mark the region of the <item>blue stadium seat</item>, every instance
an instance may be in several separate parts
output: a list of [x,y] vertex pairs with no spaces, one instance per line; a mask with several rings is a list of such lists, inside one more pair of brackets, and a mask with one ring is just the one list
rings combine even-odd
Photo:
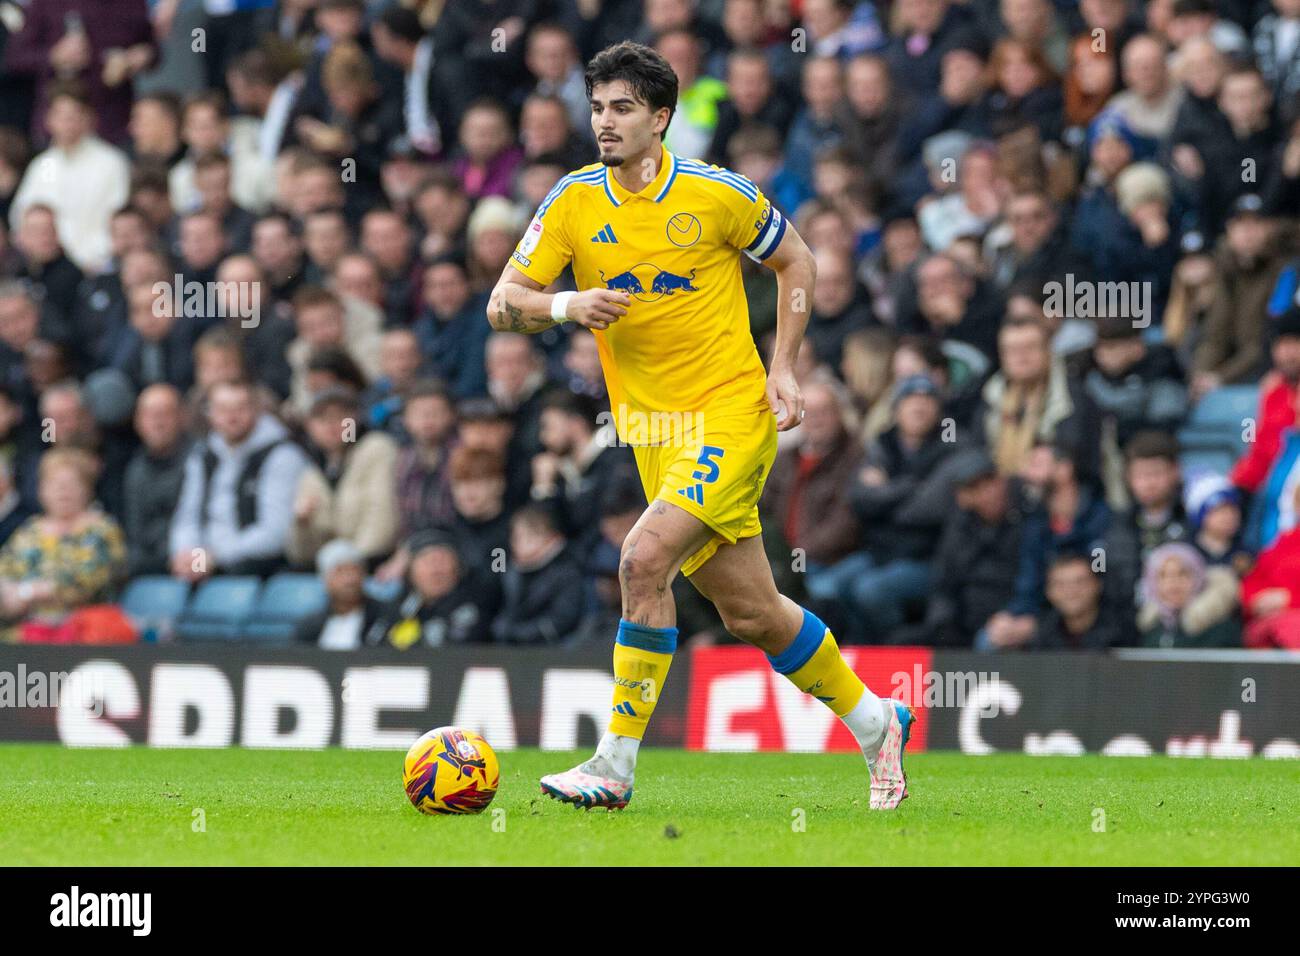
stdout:
[[125,614],[130,617],[146,640],[160,632],[172,632],[184,609],[190,594],[190,585],[186,581],[162,575],[149,575],[132,579],[119,603]]
[[1231,452],[1222,449],[1206,448],[1195,448],[1181,452],[1180,467],[1185,481],[1190,481],[1193,477],[1208,473],[1220,476],[1226,476],[1234,465],[1237,456]]
[[1223,386],[1207,394],[1193,407],[1186,423],[1177,436],[1185,452],[1216,452],[1235,460],[1243,451],[1243,422],[1255,416],[1259,395],[1258,387],[1253,385]]
[[245,576],[216,576],[205,581],[200,585],[177,625],[177,635],[184,640],[237,640],[241,635],[244,624],[253,612],[261,586],[260,578]]
[[312,574],[283,573],[274,576],[267,583],[243,628],[242,636],[246,640],[264,643],[287,643],[292,641],[295,624],[303,618],[324,611],[328,599],[322,581]]
[[1239,433],[1244,419],[1253,417],[1257,408],[1259,397],[1259,390],[1257,385],[1234,385],[1221,387],[1206,394],[1193,408],[1186,424],[1188,428],[1196,429],[1203,428],[1231,429]]

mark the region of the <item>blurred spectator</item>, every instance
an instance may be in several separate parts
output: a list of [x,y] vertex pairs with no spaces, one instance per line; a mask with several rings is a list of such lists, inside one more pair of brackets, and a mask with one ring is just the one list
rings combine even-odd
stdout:
[[583,77],[583,69],[573,37],[557,23],[539,24],[528,36],[524,63],[536,81],[530,95],[556,96],[564,105],[569,117],[569,123],[574,129],[585,133],[589,129],[590,109]]
[[29,205],[44,204],[54,211],[61,245],[73,262],[82,270],[93,275],[108,267],[110,254],[108,226],[112,213],[127,202],[130,168],[122,152],[94,135],[95,114],[84,95],[74,87],[64,86],[54,90],[45,122],[50,134],[50,147],[32,159],[10,207],[10,225],[17,230]]
[[804,388],[805,416],[800,428],[801,440],[797,446],[779,452],[774,462],[762,502],[763,515],[779,528],[787,545],[800,550],[806,562],[809,591],[815,594],[835,586],[819,587],[826,572],[856,549],[859,539],[858,521],[849,500],[852,481],[862,462],[862,448],[854,441],[853,411],[845,390],[829,381],[815,381]]
[[411,319],[414,245],[409,225],[399,214],[380,208],[366,213],[361,222],[360,247],[379,267],[384,294],[383,303],[387,325],[409,326]]
[[1039,322],[1015,322],[1004,325],[999,334],[1000,369],[983,388],[981,420],[985,442],[1002,474],[1016,474],[1024,458],[1039,440],[1043,440],[1076,450],[1080,472],[1095,475],[1099,472],[1098,425],[1095,408],[1079,385],[1068,378],[1063,362],[1051,356],[1047,330]]
[[1211,567],[1226,567],[1239,578],[1246,574],[1253,563],[1253,555],[1243,546],[1243,532],[1244,528],[1241,493],[1223,477],[1213,474],[1204,474],[1189,483],[1185,495],[1185,509],[1194,535],[1190,542]]
[[336,539],[321,547],[316,557],[316,570],[323,582],[328,601],[327,607],[318,613],[301,619],[295,624],[294,637],[298,643],[312,643],[324,650],[354,650],[363,646],[363,639],[377,623],[385,605],[367,594],[364,588],[365,568],[363,555],[348,540]]
[[11,464],[7,458],[0,457],[0,549],[4,545],[19,527],[33,514],[33,510],[23,499],[19,491]]
[[450,480],[447,467],[448,456],[453,442],[457,419],[453,399],[441,383],[433,380],[422,380],[413,384],[403,396],[402,417],[408,445],[399,452],[395,475],[395,490],[399,511],[399,535],[404,538],[432,523],[448,520],[451,515]]
[[511,481],[506,494],[512,508],[527,497],[529,463],[542,449],[540,438],[540,415],[547,382],[545,365],[529,337],[518,333],[494,332],[489,338],[486,353],[486,366],[489,396],[514,425],[507,446],[507,470]]
[[1172,159],[1173,168],[1187,181],[1205,230],[1213,236],[1221,231],[1232,204],[1239,196],[1258,191],[1257,183],[1268,183],[1281,133],[1274,120],[1272,95],[1260,72],[1252,66],[1234,66],[1223,76],[1217,96],[1218,117],[1212,115],[1203,130],[1194,130],[1178,139]]
[[637,478],[635,459],[629,448],[620,444],[613,422],[608,415],[602,416],[596,400],[557,388],[545,396],[540,417],[539,438],[543,450],[531,459],[531,498],[536,502],[550,508],[559,528],[571,545],[574,558],[585,565],[599,535],[599,497],[601,489]]
[[345,540],[354,546],[372,568],[390,554],[396,545],[399,517],[394,491],[398,449],[392,437],[380,431],[367,431],[356,394],[344,388],[334,388],[315,394],[305,423],[308,455],[313,461],[300,476],[294,500],[294,523],[288,537],[287,554],[292,565],[310,566],[319,550],[331,540]]
[[1286,109],[1283,118],[1288,121],[1296,119],[1300,104],[1300,58],[1297,54],[1297,44],[1300,40],[1300,4],[1293,0],[1272,0],[1273,11],[1260,17],[1253,30],[1253,50],[1263,77],[1270,87],[1275,100]]
[[0,611],[9,622],[20,619],[56,624],[82,606],[107,600],[121,581],[126,569],[126,553],[121,529],[114,520],[91,506],[99,464],[91,454],[77,449],[60,449],[47,452],[40,464],[40,513],[29,518],[13,532],[0,552]]
[[1067,275],[1073,275],[1076,280],[1087,278],[1087,267],[1083,259],[1071,248],[1063,226],[1060,212],[1044,189],[1027,189],[1011,193],[1003,207],[1004,229],[990,234],[986,244],[990,279],[997,288],[1006,291],[1019,282],[1034,283],[1041,286],[1049,282],[1065,282]]
[[996,293],[957,259],[947,253],[938,253],[920,260],[915,267],[915,286],[898,303],[896,326],[903,333],[931,335],[944,340],[962,342],[975,347],[991,358],[996,355],[1002,304]]
[[1142,646],[1163,648],[1214,647],[1239,647],[1241,643],[1241,628],[1236,616],[1240,585],[1235,575],[1223,566],[1208,566],[1200,551],[1188,544],[1177,542],[1159,546],[1147,558],[1143,574],[1137,620]]
[[402,423],[403,395],[415,385],[423,361],[417,337],[410,329],[389,329],[382,335],[380,346],[380,377],[374,381],[363,397],[364,413],[370,426],[388,431],[396,437],[405,435]]
[[491,626],[492,638],[500,644],[558,644],[565,641],[577,628],[583,608],[583,588],[580,571],[554,519],[546,509],[536,505],[526,505],[514,513],[510,525],[510,565],[503,578],[503,607]]
[[57,83],[75,81],[88,90],[87,102],[98,116],[98,135],[112,144],[125,145],[132,102],[132,79],[154,63],[156,48],[146,0],[40,0],[26,6],[24,27],[11,37],[5,49],[5,70],[36,79],[36,104],[32,114],[34,138],[39,139],[48,110],[54,110]]
[[681,28],[666,31],[657,36],[654,46],[676,73],[680,85],[677,108],[664,139],[666,148],[683,157],[702,160],[707,155],[717,127],[719,105],[727,96],[727,85],[717,78],[702,74],[703,51],[701,42],[693,30]]
[[1112,522],[1112,516],[1095,476],[1079,472],[1069,448],[1059,444],[1054,447],[1050,477],[1040,502],[1029,512],[1024,521],[1013,599],[1007,607],[1008,615],[1019,620],[1006,622],[1013,633],[1016,624],[1027,626],[1029,617],[1041,609],[1047,572],[1054,559],[1063,554],[1083,554],[1096,559]]
[[[1259,554],[1256,564],[1243,581],[1241,601],[1247,620],[1244,642],[1247,647],[1256,648],[1280,647],[1293,650],[1300,649],[1300,579],[1300,527],[1294,527],[1280,535]],[[1300,485],[1294,491],[1293,509],[1300,512]]]
[[450,124],[452,108],[439,81],[439,72],[435,70],[434,37],[426,35],[416,12],[400,5],[389,5],[372,21],[371,32],[375,51],[383,60],[401,70],[403,77],[402,112],[404,133],[413,146],[424,155],[436,155],[443,150],[443,127]]
[[471,291],[465,264],[460,258],[449,255],[431,261],[423,268],[422,307],[413,327],[429,370],[447,383],[456,399],[486,395],[488,383],[485,368],[485,349],[491,329],[483,318],[488,296]]
[[805,333],[806,341],[811,342],[819,360],[836,369],[841,363],[843,344],[848,335],[874,324],[868,293],[855,277],[852,259],[847,255],[827,250],[817,253],[817,281],[813,291],[812,310]]
[[1131,611],[1126,612],[1102,600],[1102,582],[1092,568],[1088,557],[1075,554],[1061,554],[1053,560],[1046,573],[1046,593],[1048,608],[1038,617],[1033,638],[1028,647],[1035,650],[1076,650],[1097,651],[1134,645],[1137,635]]
[[82,280],[82,274],[66,255],[59,240],[55,213],[48,205],[34,204],[25,209],[14,237],[14,245],[21,259],[23,277],[28,283],[32,294],[38,296],[49,319],[56,323],[61,331],[67,329],[73,319],[78,286]]
[[404,589],[387,607],[367,635],[367,643],[385,645],[404,650],[418,643],[436,647],[451,643],[477,643],[487,639],[489,627],[499,602],[499,586],[493,574],[463,563],[454,537],[442,531],[429,530],[416,533],[404,546],[411,556]]
[[1257,380],[1264,371],[1266,338],[1267,306],[1283,263],[1274,221],[1264,214],[1261,200],[1254,194],[1245,194],[1234,202],[1224,237],[1216,253],[1217,277],[1213,299],[1200,333],[1193,364],[1193,394],[1198,399],[1221,385]]
[[1082,142],[1083,132],[1108,104],[1119,85],[1119,72],[1116,55],[1119,45],[1097,44],[1092,35],[1078,35],[1070,44],[1070,67],[1064,81],[1064,102],[1065,138],[1074,146]]
[[893,35],[887,50],[887,57],[896,81],[917,93],[933,92],[939,87],[940,61],[949,43],[967,27],[969,9],[963,4],[951,3],[947,0],[901,0],[893,11],[894,26]]
[[840,144],[843,135],[836,118],[836,110],[843,96],[842,68],[837,60],[827,57],[814,57],[806,60],[802,73],[802,94],[806,106],[797,112],[786,137],[784,166],[788,169],[805,177],[809,177],[815,156],[821,149]]
[[1027,126],[1034,127],[1045,142],[1060,139],[1063,100],[1058,78],[1044,51],[1033,42],[1006,37],[994,44],[988,67],[993,86],[978,103],[981,124],[996,139]]
[[317,287],[308,286],[301,289],[293,298],[297,336],[285,351],[292,371],[291,400],[296,411],[304,415],[311,402],[314,390],[309,385],[309,366],[313,356],[325,349],[337,349],[344,353],[367,379],[380,373],[380,337],[377,330],[369,330],[359,323],[349,324],[343,303],[335,294]]
[[917,374],[896,384],[893,397],[896,424],[870,445],[849,492],[850,502],[862,529],[861,548],[809,581],[810,592],[816,599],[841,601],[854,617],[854,633],[845,638],[876,643],[886,639],[890,631],[902,624],[908,607],[924,599],[931,581],[928,559],[938,541],[950,485],[938,468],[955,446],[944,439],[940,416],[942,408],[940,391],[931,379]]
[[996,175],[996,161],[993,149],[979,146],[966,149],[958,162],[956,172],[959,188],[940,197],[930,197],[922,201],[917,216],[927,247],[936,252],[946,252],[957,239],[968,236],[980,239],[999,215],[1001,202]]
[[1256,493],[1264,483],[1282,447],[1283,435],[1295,425],[1300,404],[1300,305],[1291,307],[1274,324],[1274,336],[1271,346],[1272,368],[1261,383],[1258,410],[1254,418],[1256,430],[1253,443],[1248,443],[1245,452],[1235,465],[1231,473],[1233,484],[1247,492]]
[[1133,505],[1125,512],[1115,514],[1103,541],[1108,599],[1122,606],[1131,607],[1144,564],[1151,552],[1164,543],[1190,541],[1191,532],[1183,503],[1181,489],[1182,478],[1178,457],[1179,447],[1176,439],[1160,432],[1144,431],[1134,436],[1125,447],[1125,483]]
[[741,48],[730,53],[726,60],[726,98],[716,105],[717,118],[706,157],[708,162],[727,167],[732,166],[733,137],[746,126],[761,125],[773,129],[780,136],[789,126],[793,118],[793,109],[789,99],[775,87],[769,57],[758,48]]
[[273,190],[273,169],[259,151],[257,122],[248,117],[231,117],[225,99],[214,89],[191,96],[183,106],[181,136],[187,150],[185,157],[171,167],[168,179],[172,207],[182,214],[202,206],[204,198],[197,185],[197,164],[201,158],[225,156],[229,165],[229,194],[234,205],[255,214],[263,213],[270,202]]
[[935,555],[925,617],[918,636],[927,643],[941,646],[1003,648],[1017,645],[1032,636],[1033,618],[1011,614],[1007,609],[1012,602],[1023,541],[1026,505],[1018,480],[999,474],[993,461],[983,449],[969,449],[956,454],[950,471],[955,488],[957,509],[949,514]]
[[1170,137],[1185,94],[1182,87],[1172,82],[1167,66],[1168,48],[1159,37],[1149,34],[1134,36],[1122,49],[1120,59],[1125,89],[1110,99],[1106,108],[1115,110],[1123,116],[1135,133],[1149,139],[1164,142]]
[[174,576],[195,582],[215,573],[268,575],[284,567],[286,542],[294,517],[293,503],[301,473],[309,462],[303,452],[289,440],[287,429],[268,414],[258,412],[255,389],[245,381],[214,385],[208,398],[211,433],[188,455],[180,498],[170,530],[171,571]]
[[138,392],[154,384],[167,384],[182,392],[187,391],[194,381],[193,354],[196,327],[190,317],[176,312],[186,310],[185,302],[173,302],[172,288],[168,287],[160,296],[154,288],[141,285],[128,290],[129,326],[116,334],[108,345],[107,365],[124,373]]
[[607,390],[597,344],[594,334],[585,328],[576,328],[569,334],[567,346],[562,362],[563,367],[567,375],[567,386],[570,391],[603,400],[607,400]]
[[1186,414],[1187,396],[1182,370],[1169,346],[1148,343],[1132,318],[1116,316],[1097,320],[1098,338],[1082,371],[1084,391],[1099,413],[1102,430],[1103,471],[1110,487],[1107,497],[1114,501],[1124,501],[1122,449],[1134,435],[1143,430],[1174,431]]
[[174,386],[164,383],[151,385],[142,390],[136,403],[134,421],[142,446],[132,457],[126,468],[123,524],[126,540],[130,576],[170,573],[169,528],[180,496],[190,444],[185,432],[185,411],[181,395]]
[[522,159],[522,151],[514,144],[514,135],[509,114],[500,104],[492,100],[478,100],[467,109],[461,121],[459,138],[463,149],[461,156],[453,163],[453,168],[464,185],[467,195],[475,199],[487,196],[509,196],[512,177]]

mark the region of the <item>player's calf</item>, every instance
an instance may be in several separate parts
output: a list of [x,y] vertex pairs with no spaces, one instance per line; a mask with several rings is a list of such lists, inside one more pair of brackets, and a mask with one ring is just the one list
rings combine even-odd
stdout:
[[875,696],[848,666],[828,628],[815,614],[803,608],[802,624],[793,641],[779,653],[768,655],[771,666],[803,691],[816,697],[841,719],[853,734],[866,758],[872,782],[872,809],[893,809],[906,795],[906,784],[902,769],[902,751],[910,725],[910,711],[905,727],[892,700]]

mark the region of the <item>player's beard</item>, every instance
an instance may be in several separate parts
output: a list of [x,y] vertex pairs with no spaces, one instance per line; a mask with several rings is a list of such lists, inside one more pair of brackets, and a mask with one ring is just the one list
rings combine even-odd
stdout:
[[600,158],[600,162],[607,167],[617,167],[622,165],[626,161],[624,157],[608,152],[602,152]]

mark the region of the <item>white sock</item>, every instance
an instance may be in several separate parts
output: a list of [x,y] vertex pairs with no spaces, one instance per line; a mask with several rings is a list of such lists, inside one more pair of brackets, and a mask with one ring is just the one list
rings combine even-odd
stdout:
[[596,749],[596,755],[605,759],[618,777],[633,780],[635,767],[640,741],[631,737],[614,734],[605,731]]
[[853,734],[869,761],[874,759],[884,741],[888,729],[892,708],[891,699],[878,697],[866,688],[861,700],[850,712],[841,718]]

